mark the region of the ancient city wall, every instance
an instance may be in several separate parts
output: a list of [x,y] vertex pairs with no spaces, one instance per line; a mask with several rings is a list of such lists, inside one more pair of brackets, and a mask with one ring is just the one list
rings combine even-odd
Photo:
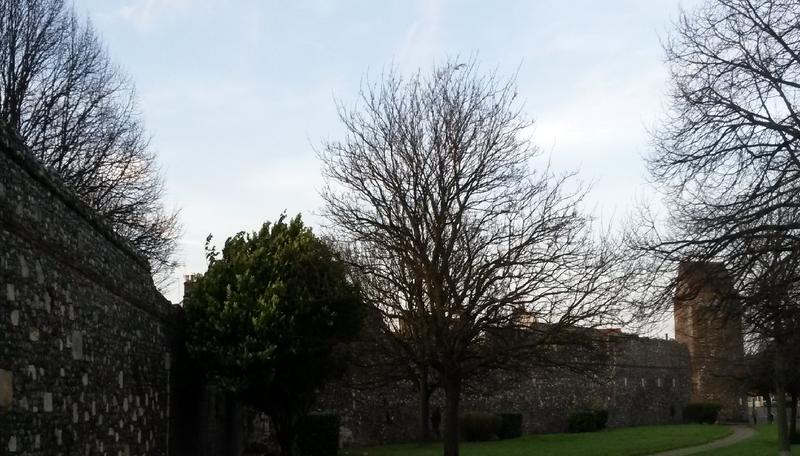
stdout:
[[169,435],[171,305],[155,289],[145,261],[35,161],[14,134],[3,126],[0,130],[0,454],[19,455],[89,454],[130,455],[167,455]]
[[[0,454],[18,455],[89,454],[130,455],[209,455],[241,453],[244,416],[240,405],[208,384],[187,360],[182,346],[180,314],[154,287],[146,261],[112,231],[34,160],[15,135],[0,125]],[[564,368],[541,368],[522,373],[489,376],[464,391],[463,411],[523,413],[525,433],[565,431],[570,413],[583,408],[607,408],[610,427],[681,422],[681,411],[692,393],[692,364],[687,346],[676,342],[609,333],[609,363],[588,377]],[[320,401],[318,411],[336,413],[342,418],[342,442],[349,445],[412,441],[417,435],[417,398],[413,386],[401,382],[373,389],[353,389],[341,383],[328,386]],[[432,409],[444,407],[440,390],[431,397]]]
[[[603,408],[609,411],[609,427],[682,423],[682,411],[691,396],[691,375],[688,352],[685,346],[673,340],[651,339],[622,334],[608,335],[609,365],[571,369],[551,367],[535,369],[522,373],[501,373],[487,376],[467,387],[462,398],[463,412],[522,413],[524,433],[566,432],[570,414],[578,410]],[[344,445],[364,445],[414,441],[418,434],[417,393],[410,383],[398,382],[377,388],[355,389],[339,384],[329,386],[321,397],[317,411],[340,415],[342,424],[341,437]],[[431,398],[431,409],[444,407],[444,399],[440,390]],[[567,348],[563,355],[569,358],[573,355]]]

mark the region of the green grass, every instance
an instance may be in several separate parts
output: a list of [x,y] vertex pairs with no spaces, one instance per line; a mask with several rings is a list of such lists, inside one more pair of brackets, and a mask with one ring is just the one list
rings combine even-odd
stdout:
[[[528,435],[521,438],[491,442],[461,443],[461,454],[465,456],[572,456],[583,455],[610,456],[628,456],[643,455],[666,450],[702,444],[731,434],[731,429],[725,426],[701,425],[673,425],[661,426],[625,428],[593,433]],[[346,449],[339,453],[343,456],[439,456],[442,452],[441,444],[405,444],[375,447]]]
[[[772,456],[777,454],[777,428],[773,425],[761,425],[756,427],[757,434],[751,438],[741,443],[709,452],[698,453],[698,456]],[[800,454],[800,445],[792,445],[793,454]]]

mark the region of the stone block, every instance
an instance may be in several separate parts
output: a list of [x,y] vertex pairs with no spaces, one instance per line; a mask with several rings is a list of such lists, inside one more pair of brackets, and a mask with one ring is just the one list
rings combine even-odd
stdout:
[[71,345],[72,355],[73,359],[78,360],[83,360],[83,334],[79,331],[73,331],[71,338]]
[[13,373],[10,371],[0,369],[0,411],[5,411],[10,410],[13,400]]
[[43,398],[43,411],[46,412],[52,412],[53,410],[53,400],[52,393],[48,392],[45,392]]
[[44,275],[40,261],[36,261],[35,265],[36,279],[38,284],[44,284],[44,279],[45,281]]
[[20,269],[20,274],[23,278],[27,278],[30,276],[30,272],[26,261],[24,257],[20,255],[19,257]]

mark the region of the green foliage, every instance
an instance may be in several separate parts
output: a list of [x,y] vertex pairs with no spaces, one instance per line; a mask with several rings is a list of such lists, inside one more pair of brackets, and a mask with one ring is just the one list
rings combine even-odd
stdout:
[[568,425],[569,432],[573,433],[584,432],[593,432],[601,430],[606,427],[608,416],[608,412],[603,409],[599,409],[595,410],[589,410],[576,412],[570,415]]
[[497,415],[486,413],[475,413],[466,413],[461,416],[460,422],[462,439],[465,441],[486,441],[496,439],[502,426],[502,418]]
[[300,452],[300,456],[336,456],[338,453],[340,420],[337,415],[323,414],[306,416],[301,419],[298,425],[298,432],[297,441]]
[[719,412],[721,409],[721,405],[713,403],[690,403],[683,409],[683,416],[684,422],[691,423],[700,423],[713,424],[717,422]]
[[291,435],[296,421],[309,407],[317,390],[343,370],[342,350],[336,350],[340,342],[351,340],[359,332],[363,311],[358,287],[350,280],[346,266],[329,246],[314,235],[298,216],[286,223],[283,215],[275,224],[265,223],[258,232],[237,234],[226,241],[221,252],[207,246],[208,271],[204,274],[194,277],[187,287],[184,305],[188,321],[187,344],[190,352],[221,385],[272,416],[281,430]]
[[501,424],[497,433],[498,439],[506,439],[517,438],[522,435],[522,425],[523,419],[522,414],[516,413],[502,413],[497,415],[501,420]]

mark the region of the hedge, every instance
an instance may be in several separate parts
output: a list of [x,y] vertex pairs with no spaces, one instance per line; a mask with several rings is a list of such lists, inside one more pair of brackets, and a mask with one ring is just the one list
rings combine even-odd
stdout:
[[317,415],[308,415],[301,419],[298,426],[297,442],[300,456],[337,456],[339,445],[339,433],[340,421],[338,415],[328,415],[321,414]]
[[475,412],[471,413],[467,413],[461,416],[460,424],[462,440],[469,441],[486,441],[495,439],[500,431],[502,424],[502,418],[497,415],[486,413],[480,413]]
[[684,422],[713,424],[717,422],[720,409],[722,408],[720,404],[712,403],[690,403],[683,409],[683,416]]
[[569,416],[568,427],[569,432],[577,433],[578,432],[594,432],[605,428],[608,417],[608,412],[602,408],[597,410],[588,410],[576,412]]
[[501,424],[497,434],[499,439],[508,439],[521,437],[522,433],[522,414],[516,413],[501,413],[496,416],[499,416],[501,420]]

